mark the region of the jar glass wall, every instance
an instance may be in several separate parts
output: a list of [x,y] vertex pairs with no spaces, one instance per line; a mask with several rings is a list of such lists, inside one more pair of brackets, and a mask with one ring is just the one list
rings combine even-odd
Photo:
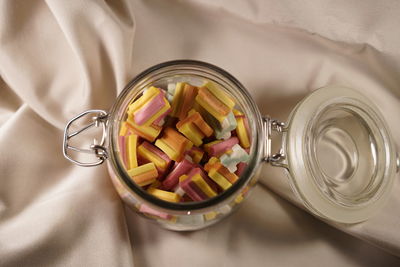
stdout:
[[[185,61],[169,62],[157,65],[145,71],[132,80],[119,96],[110,113],[108,129],[110,158],[108,162],[108,167],[112,180],[120,195],[129,206],[144,216],[160,223],[163,227],[174,230],[193,230],[203,228],[220,220],[232,212],[242,201],[256,182],[263,153],[263,143],[262,120],[258,108],[245,88],[232,76],[223,70],[210,64],[196,61]],[[127,106],[141,95],[144,89],[150,86],[165,88],[168,83],[187,82],[195,86],[201,86],[206,80],[216,84],[233,98],[243,113],[247,116],[251,135],[250,157],[247,168],[236,183],[215,197],[201,202],[187,202],[177,203],[167,202],[152,196],[134,183],[126,172],[120,156],[118,142],[118,135],[120,124],[125,119]]]

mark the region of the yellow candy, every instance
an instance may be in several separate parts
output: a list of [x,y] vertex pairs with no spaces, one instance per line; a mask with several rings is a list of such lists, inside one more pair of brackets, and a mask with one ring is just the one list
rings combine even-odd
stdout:
[[235,199],[235,203],[237,204],[241,203],[244,199],[243,195],[241,194],[239,194]]
[[192,153],[192,155],[191,155],[194,162],[195,163],[199,163],[203,157],[204,153],[203,151],[197,151],[195,149]]
[[172,202],[178,202],[180,201],[180,197],[178,194],[171,192],[150,187],[147,191],[148,193],[156,197],[165,201]]
[[[188,112],[188,116],[190,116],[197,112],[197,110],[193,108]],[[195,104],[196,106],[196,103]]]
[[128,152],[128,159],[129,169],[135,168],[138,166],[137,159],[137,146],[138,136],[134,134],[128,136],[127,148]]
[[250,147],[250,143],[246,128],[244,124],[244,118],[240,117],[238,118],[237,119],[237,126],[236,130],[238,138],[239,138],[240,144],[245,149]]
[[180,183],[187,179],[188,177],[188,175],[184,174],[185,175],[181,175],[179,178],[179,183]]
[[207,184],[201,176],[200,174],[196,174],[190,179],[192,179],[192,183],[193,181],[199,189],[209,197],[213,197],[217,195],[215,191]]
[[235,107],[235,102],[222,90],[215,85],[214,83],[208,82],[204,84],[205,88],[206,86],[210,92],[230,109],[233,109],[234,105]]
[[171,116],[174,117],[178,117],[178,114],[180,110],[180,107],[182,103],[182,99],[185,83],[179,82],[176,85],[175,90],[174,97],[173,97],[171,109],[172,109]]
[[236,116],[242,116],[243,114],[243,113],[236,109],[233,109],[233,114]]
[[151,184],[150,184],[149,188],[156,188],[160,186],[161,184],[162,183],[158,180],[156,180]]
[[132,114],[139,109],[144,105],[147,103],[159,93],[160,93],[160,89],[157,88],[153,86],[152,85],[149,89],[144,92],[142,96],[131,104],[129,105],[128,110],[128,114]]
[[162,140],[161,139],[157,139],[155,143],[155,145],[161,149],[165,154],[167,154],[170,159],[175,160],[176,160],[181,157],[181,156],[178,151],[175,150],[168,146],[169,145]]
[[232,184],[223,176],[217,172],[215,168],[213,168],[208,172],[208,176],[215,182],[224,190],[227,190]]
[[190,149],[193,145],[193,143],[185,137],[173,129],[168,127],[164,131],[162,137],[156,140],[155,145],[161,149],[165,154],[167,154],[170,159],[180,162],[183,158],[185,151]]
[[210,147],[223,141],[221,140],[217,140],[213,141],[204,145],[204,150],[208,153],[210,153]]
[[121,125],[119,134],[120,136],[124,136],[127,135],[128,129],[127,122],[123,122]]
[[211,220],[215,218],[216,218],[217,214],[218,213],[214,211],[210,211],[212,212],[209,212],[205,214],[204,213],[204,218],[207,220]]
[[149,163],[142,165],[138,167],[130,169],[128,172],[128,173],[130,176],[134,176],[141,175],[142,174],[153,170],[156,169],[155,164],[153,163]]
[[[144,126],[148,126],[150,125],[158,118],[163,114],[169,109],[170,109],[170,105],[168,101],[164,98],[164,107],[162,108],[156,113],[151,117],[143,124]],[[142,127],[142,125],[140,126]]]
[[227,117],[223,115],[222,115],[217,111],[210,106],[209,103],[202,98],[198,96],[196,96],[195,101],[203,108],[220,122],[221,122]]
[[190,123],[186,123],[179,127],[178,130],[186,137],[196,146],[200,146],[202,143],[202,138],[204,138],[204,135],[197,129],[196,129],[197,127]]
[[134,119],[130,116],[128,116],[127,121],[129,127],[131,127],[132,131],[139,135],[140,136],[151,142],[153,142],[160,133],[162,129],[160,126],[151,125],[149,126],[142,125],[142,126],[137,125],[133,120]]
[[154,163],[151,162],[132,169],[128,170],[128,174],[130,175],[134,182],[140,186],[144,186],[153,183],[158,175],[158,172],[156,168]]
[[152,162],[158,167],[162,169],[165,169],[167,166],[167,162],[161,158],[144,147],[143,144],[138,147],[138,153],[141,157],[146,159]]

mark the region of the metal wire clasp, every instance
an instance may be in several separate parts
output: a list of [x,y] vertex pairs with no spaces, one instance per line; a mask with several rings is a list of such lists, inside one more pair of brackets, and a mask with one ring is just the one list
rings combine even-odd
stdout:
[[[66,126],[64,130],[63,147],[63,154],[65,158],[74,163],[80,166],[87,167],[96,166],[101,164],[108,158],[108,154],[106,149],[104,146],[106,141],[108,113],[103,110],[88,110],[76,116],[69,121]],[[102,137],[99,143],[95,138],[91,145],[87,149],[79,148],[69,145],[69,140],[75,136],[93,127],[102,127]],[[74,159],[67,153],[71,150],[82,153],[93,154],[98,158],[98,161],[92,162],[84,162],[78,161]],[[92,116],[92,122],[84,126],[80,129],[74,132],[70,133],[69,132],[71,125],[76,121],[80,119],[85,116]]]
[[272,154],[271,140],[272,132],[275,131],[279,133],[281,133],[286,130],[285,127],[285,123],[279,121],[275,119],[271,119],[271,118],[267,116],[268,117],[263,117],[263,129],[265,134],[264,149],[264,161],[271,163],[272,165],[281,166],[277,163],[280,162],[283,158],[284,160],[286,156],[282,147],[280,149],[278,153]]

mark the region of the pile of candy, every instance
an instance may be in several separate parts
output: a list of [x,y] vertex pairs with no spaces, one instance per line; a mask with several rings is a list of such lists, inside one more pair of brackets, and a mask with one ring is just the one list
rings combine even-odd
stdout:
[[166,201],[175,202],[201,201],[214,197],[231,187],[240,177],[247,165],[251,138],[247,119],[230,96],[211,82],[207,82],[202,86],[198,87],[182,82],[174,84],[168,84],[167,90],[152,86],[144,91],[142,95],[128,106],[126,120],[121,123],[119,138],[120,153],[128,174],[135,183],[152,195]]

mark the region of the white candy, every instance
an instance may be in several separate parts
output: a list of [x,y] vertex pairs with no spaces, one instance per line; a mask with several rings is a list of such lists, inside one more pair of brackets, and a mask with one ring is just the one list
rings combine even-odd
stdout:
[[167,90],[166,97],[169,102],[172,103],[173,97],[175,93],[176,84],[174,83],[168,83],[167,88]]
[[173,97],[174,96],[168,93],[166,95],[167,100],[171,103],[172,103]]
[[176,186],[178,187],[174,190],[174,193],[182,197],[185,193],[185,192],[180,186]]
[[237,144],[232,147],[232,152],[229,156],[229,154],[223,154],[220,158],[221,164],[225,166],[229,171],[233,173],[237,170],[237,165],[240,161],[241,162],[247,163],[249,159],[249,155],[246,152],[240,145]]
[[233,164],[231,164],[225,167],[231,172],[232,173],[236,172],[237,168],[237,164],[231,163]]
[[167,89],[168,93],[172,94],[172,96],[175,92],[176,84],[174,83],[170,83],[167,85]]
[[221,139],[226,140],[230,138],[231,136],[231,132],[230,131],[226,132],[223,136],[222,134]]
[[230,212],[232,208],[228,205],[225,205],[219,208],[220,213],[225,214],[229,213]]
[[191,215],[182,215],[178,216],[177,222],[182,224],[189,225],[200,225],[204,223],[204,219],[203,215],[195,214]]

